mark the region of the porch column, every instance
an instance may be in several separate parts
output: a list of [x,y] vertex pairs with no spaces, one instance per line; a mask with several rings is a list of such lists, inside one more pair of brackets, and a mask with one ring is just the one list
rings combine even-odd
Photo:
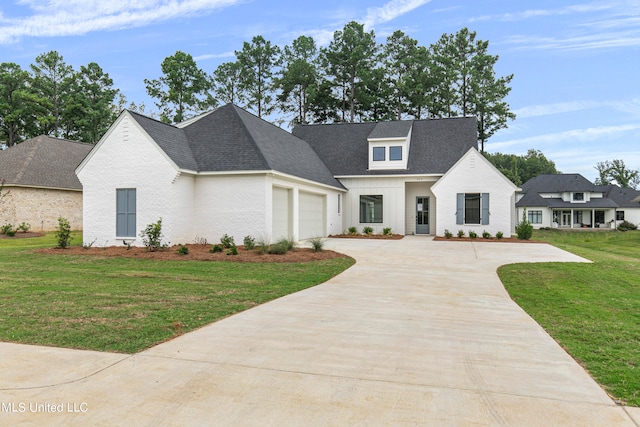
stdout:
[[591,227],[592,229],[595,228],[595,209],[592,209],[591,216]]

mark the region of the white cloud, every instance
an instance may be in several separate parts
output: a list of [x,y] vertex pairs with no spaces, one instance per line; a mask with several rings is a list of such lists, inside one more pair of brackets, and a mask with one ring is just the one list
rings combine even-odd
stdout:
[[3,16],[0,22],[0,44],[5,44],[17,41],[23,37],[48,37],[80,35],[95,31],[120,29],[138,27],[179,17],[208,12],[235,4],[240,0],[135,0],[124,2],[109,0],[20,0],[20,4],[28,7],[34,13],[29,16],[14,18]]
[[527,106],[513,111],[518,119],[532,117],[543,116],[589,109],[598,107],[600,104],[594,101],[576,101],[572,102],[566,102],[550,104]]
[[579,5],[573,5],[555,9],[534,9],[517,12],[500,14],[501,15],[487,15],[471,18],[468,22],[487,21],[519,21],[544,16],[559,16],[580,13],[602,12],[602,11],[611,9],[615,6],[611,4],[589,3],[591,4]]
[[392,0],[382,6],[374,8],[369,8],[364,18],[362,18],[362,23],[367,27],[372,27],[377,24],[389,22],[390,21],[430,2],[432,0]]
[[231,51],[230,52],[226,52],[219,54],[205,54],[197,56],[193,58],[196,61],[206,60],[211,59],[224,58],[235,57],[235,52]]

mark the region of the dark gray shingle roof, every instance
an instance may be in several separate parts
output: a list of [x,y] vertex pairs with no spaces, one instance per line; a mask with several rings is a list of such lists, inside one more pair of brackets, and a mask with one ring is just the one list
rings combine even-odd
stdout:
[[369,136],[369,138],[373,139],[378,138],[385,138],[406,137],[411,129],[412,121],[390,121],[388,122],[378,122]]
[[[346,123],[311,125],[298,125],[292,130],[294,135],[308,142],[324,161],[335,176],[405,174],[443,174],[472,147],[477,148],[477,130],[475,117],[438,119],[390,122],[389,126],[384,126],[377,130],[379,123]],[[407,170],[368,170],[368,139],[371,135],[382,137],[390,135],[389,131],[394,126],[400,129],[412,127]]]
[[318,156],[306,142],[275,126],[231,104],[228,104],[189,122],[182,128],[166,124],[132,113],[136,120],[178,167],[200,172],[211,171],[253,171],[272,170],[335,187],[342,188],[341,184],[336,180]]
[[93,147],[93,145],[41,135],[18,144],[0,152],[0,177],[5,179],[5,185],[81,190],[82,186],[75,173],[76,168]]

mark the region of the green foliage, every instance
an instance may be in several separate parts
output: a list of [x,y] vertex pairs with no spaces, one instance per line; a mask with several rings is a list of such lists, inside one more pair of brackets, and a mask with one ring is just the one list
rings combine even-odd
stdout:
[[144,246],[150,251],[155,251],[162,248],[167,247],[162,242],[163,237],[162,232],[162,219],[160,218],[156,223],[152,223],[147,225],[145,229],[140,233],[140,237],[142,237]]
[[221,252],[225,249],[224,248],[222,244],[214,244],[210,247],[212,248],[208,251],[211,253],[216,253]]
[[180,244],[179,245],[179,249],[178,247],[177,252],[181,255],[186,255],[189,253],[189,249],[186,245]]
[[255,240],[252,236],[248,235],[244,237],[243,242],[244,246],[246,250],[252,250],[255,248],[256,242],[255,244]]
[[278,61],[280,50],[278,46],[272,45],[270,41],[265,40],[261,35],[253,37],[251,43],[245,42],[241,51],[236,51],[237,60],[240,65],[240,74],[239,87],[246,102],[247,107],[255,112],[258,117],[265,115],[269,115],[275,108],[274,99],[274,93],[273,70]]
[[445,229],[444,234],[444,235],[446,239],[450,239],[454,236],[453,235],[448,229]]
[[637,229],[637,225],[636,225],[626,220],[622,222],[617,226],[617,230],[625,232],[624,231],[638,230]]
[[385,227],[387,228],[383,228],[383,235],[388,236],[390,236],[394,233],[392,233],[392,229],[389,227]]
[[490,239],[492,237],[490,233],[488,231],[484,230],[482,233],[482,238],[485,239]]
[[0,227],[0,234],[6,234],[11,231],[13,230],[13,224],[8,223]]
[[496,238],[499,240],[501,240],[504,236],[503,232],[499,231],[496,234]]
[[274,244],[270,245],[267,250],[268,255],[269,254],[275,254],[282,255],[287,253],[289,249],[289,245],[287,241],[285,240],[280,240]]
[[615,159],[612,161],[599,162],[595,167],[599,174],[599,176],[594,183],[597,185],[608,185],[614,183],[623,188],[631,188],[636,189],[640,183],[640,171],[628,169],[623,160]]
[[71,234],[71,227],[69,222],[66,218],[60,217],[58,219],[58,225],[55,232],[55,235],[57,239],[57,248],[63,249],[67,247],[72,239]]
[[373,228],[370,226],[364,226],[363,229],[363,234],[367,235],[371,235],[373,232]]
[[237,245],[236,247],[235,243],[231,243],[231,244],[227,249],[226,254],[229,255],[238,255]]
[[25,233],[29,231],[31,229],[31,225],[29,223],[23,222],[16,228],[16,230]]
[[476,232],[472,230],[471,229],[468,233],[469,237],[472,239],[476,239],[478,236]]
[[320,237],[315,237],[309,240],[312,250],[315,252],[321,252],[324,248],[326,241],[326,240]]
[[357,233],[357,228],[354,226],[352,226],[348,228],[348,233],[351,235],[356,235]]
[[224,234],[220,239],[220,243],[221,243],[223,247],[227,249],[233,247],[231,246],[235,246],[235,244],[233,236],[230,236],[226,234]]
[[290,238],[283,238],[276,242],[276,244],[281,244],[286,246],[287,250],[287,251],[292,250],[294,249],[296,245],[296,241],[294,239]]
[[268,253],[269,248],[271,245],[270,240],[267,238],[260,238],[256,243],[256,249],[259,254],[264,254]]
[[457,231],[457,237],[460,238],[464,237],[465,235],[465,231],[460,229],[460,230]]
[[523,216],[521,221],[516,227],[516,234],[518,239],[523,240],[530,240],[532,236],[533,231],[533,227],[527,219],[526,212],[526,207],[523,211]]
[[547,159],[541,151],[530,149],[526,155],[519,156],[517,155],[499,153],[484,153],[485,157],[508,178],[515,184],[519,186],[526,182],[530,179],[542,174],[556,174],[560,173],[556,168],[555,163]]

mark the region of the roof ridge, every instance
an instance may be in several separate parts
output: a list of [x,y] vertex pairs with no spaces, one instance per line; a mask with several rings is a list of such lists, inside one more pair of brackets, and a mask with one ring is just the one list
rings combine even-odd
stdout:
[[262,119],[256,115],[245,110],[242,110],[234,104],[229,103],[220,108],[229,107],[239,119],[242,125],[243,130],[247,135],[252,144],[255,148],[263,162],[266,165],[271,169],[274,167],[269,163],[262,150],[258,144],[254,136],[249,129],[246,124],[244,120],[241,116],[240,111],[243,111],[248,114],[263,122],[268,123],[279,129],[283,130],[282,129]]

